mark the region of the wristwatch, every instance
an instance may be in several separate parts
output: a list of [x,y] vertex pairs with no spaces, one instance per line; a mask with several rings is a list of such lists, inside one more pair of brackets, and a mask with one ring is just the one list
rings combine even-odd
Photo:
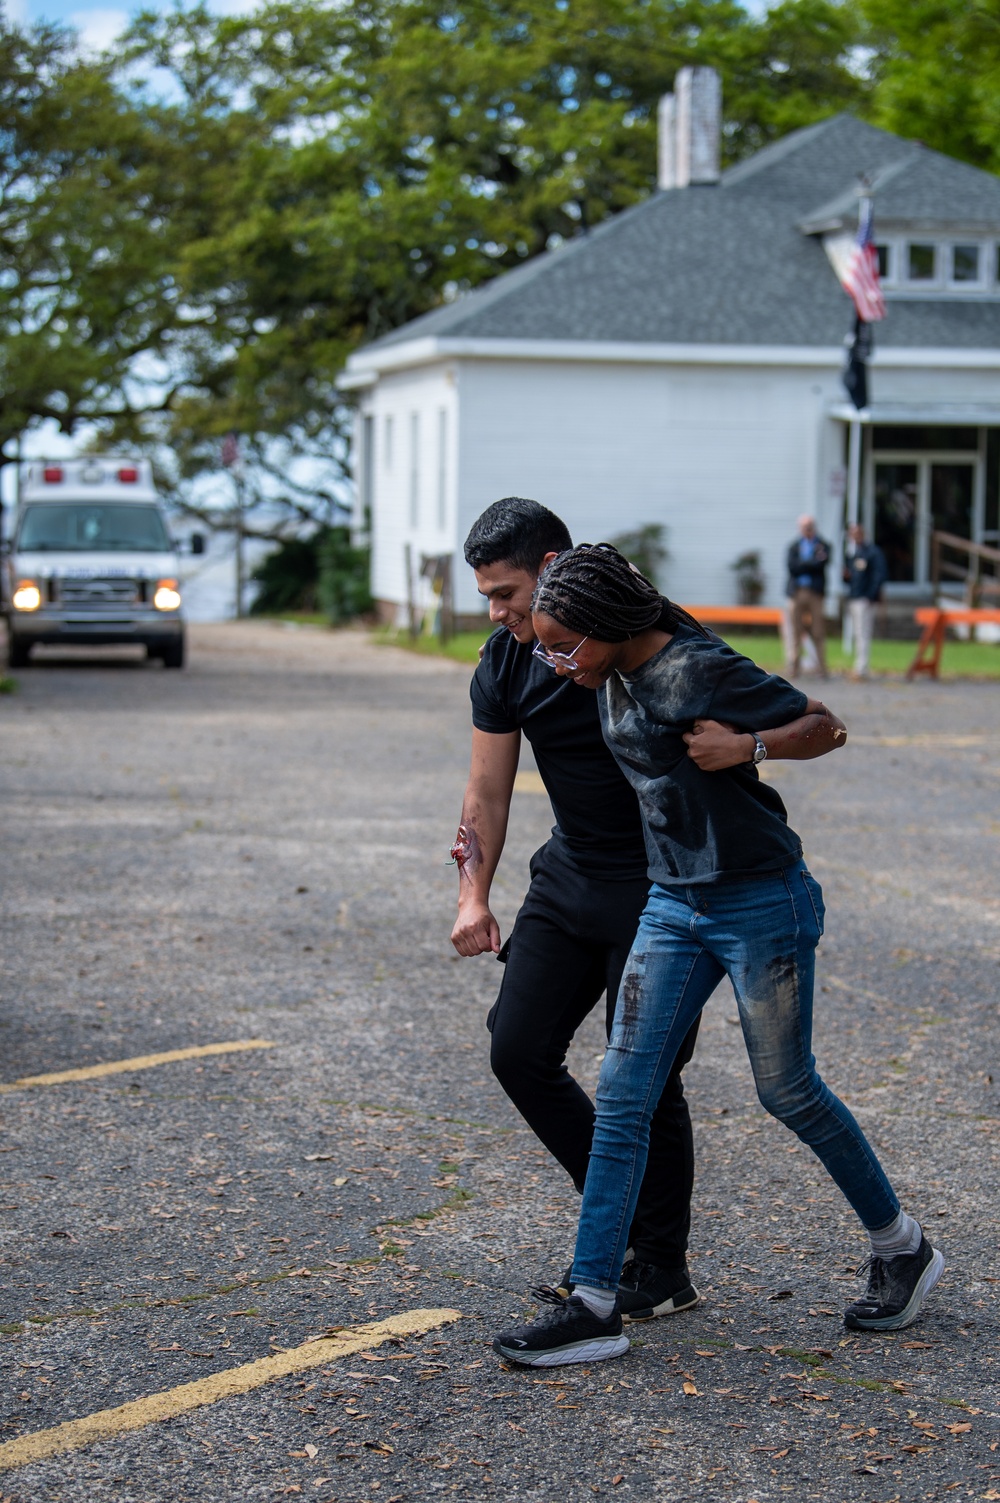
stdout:
[[755,744],[754,751],[750,760],[755,765],[761,763],[768,756],[767,749],[757,733],[749,732],[754,736]]

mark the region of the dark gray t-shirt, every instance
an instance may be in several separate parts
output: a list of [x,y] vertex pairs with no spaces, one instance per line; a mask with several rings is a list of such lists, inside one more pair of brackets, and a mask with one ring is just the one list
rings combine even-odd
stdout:
[[760,731],[782,725],[805,714],[808,697],[781,678],[767,673],[714,636],[706,637],[682,624],[667,645],[627,680],[614,673],[598,695],[602,729],[609,748],[637,793],[643,820],[650,879],[665,886],[711,883],[777,870],[801,857],[800,838],[789,828],[784,805],[773,787],[761,781],[752,763],[717,772],[703,772],[689,756],[682,736],[698,718],[728,722],[741,731]]

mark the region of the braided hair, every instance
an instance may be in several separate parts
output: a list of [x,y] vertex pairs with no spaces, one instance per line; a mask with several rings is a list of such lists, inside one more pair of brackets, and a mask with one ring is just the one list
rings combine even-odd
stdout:
[[682,623],[707,636],[711,634],[682,608],[667,600],[645,576],[610,543],[583,544],[560,553],[544,571],[532,596],[532,610],[543,612],[568,629],[607,643],[621,643],[662,622],[665,630],[673,631]]

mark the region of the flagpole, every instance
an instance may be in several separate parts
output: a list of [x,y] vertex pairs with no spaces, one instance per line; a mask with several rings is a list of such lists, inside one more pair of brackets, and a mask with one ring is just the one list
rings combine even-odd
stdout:
[[847,518],[848,526],[856,524],[859,520],[861,480],[861,449],[862,425],[859,417],[852,416],[849,425]]

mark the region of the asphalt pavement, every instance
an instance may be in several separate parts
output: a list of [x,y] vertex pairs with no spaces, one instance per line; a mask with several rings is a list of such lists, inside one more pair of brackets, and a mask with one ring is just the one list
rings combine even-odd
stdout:
[[[531,1307],[530,1285],[556,1279],[572,1254],[576,1196],[491,1080],[484,1020],[500,975],[492,957],[460,961],[449,945],[456,877],[448,861],[468,761],[468,668],[371,644],[365,635],[244,623],[193,629],[189,669],[171,673],[122,651],[41,656],[0,701],[2,939],[0,1010],[0,1500],[216,1503],[301,1496],[322,1503],[415,1503],[450,1495],[534,1500],[865,1500],[1000,1499],[997,1361],[1000,898],[1000,696],[996,684],[830,682],[822,691],[850,728],[848,748],[815,764],[768,764],[828,900],[814,1030],[818,1064],[870,1133],[904,1202],[944,1251],[949,1266],[920,1323],[894,1336],[847,1333],[840,1310],[861,1289],[866,1240],[814,1159],[757,1105],[730,994],[712,998],[687,1078],[698,1165],[690,1269],[704,1299],[697,1310],[633,1328],[633,1349],[620,1360],[552,1371],[508,1370],[490,1350],[493,1332]],[[551,814],[526,755],[495,897],[505,935]],[[574,1070],[592,1086],[603,1046],[595,1017],[574,1044]]]

